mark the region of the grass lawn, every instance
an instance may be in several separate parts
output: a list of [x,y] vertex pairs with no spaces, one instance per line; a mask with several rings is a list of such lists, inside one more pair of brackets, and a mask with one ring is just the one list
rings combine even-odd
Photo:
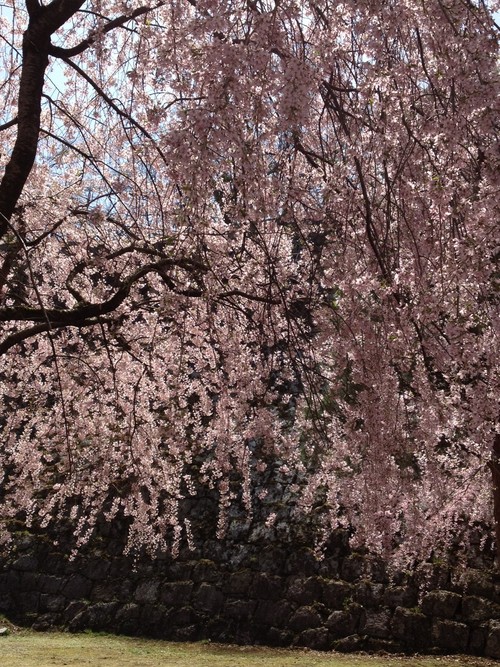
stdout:
[[0,637],[0,664],[6,667],[47,667],[76,666],[109,667],[384,667],[498,667],[498,663],[489,660],[462,656],[436,657],[419,656],[415,657],[348,655],[301,650],[288,650],[253,647],[226,646],[207,643],[180,643],[96,634],[72,634],[57,632],[37,633],[26,630],[17,630],[7,636]]

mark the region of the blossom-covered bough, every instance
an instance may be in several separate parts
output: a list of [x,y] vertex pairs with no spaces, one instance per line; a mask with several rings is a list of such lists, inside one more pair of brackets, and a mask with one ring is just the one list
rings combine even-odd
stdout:
[[[265,466],[278,462],[300,481],[301,509],[314,512],[320,503],[318,542],[339,524],[351,527],[353,540],[405,563],[462,540],[471,524],[492,525],[500,512],[499,479],[498,263],[499,259],[498,32],[495,4],[468,0],[311,2],[290,0],[173,0],[151,3],[80,0],[10,0],[2,6],[0,153],[0,264],[1,502],[4,539],[15,517],[44,528],[63,516],[73,522],[78,545],[90,538],[98,521],[127,517],[130,547],[178,550],[179,541],[197,539],[179,512],[179,501],[206,484],[220,495],[219,534],[224,532],[228,507],[240,496],[251,514],[253,480]],[[240,476],[239,492],[227,482],[233,470]]]

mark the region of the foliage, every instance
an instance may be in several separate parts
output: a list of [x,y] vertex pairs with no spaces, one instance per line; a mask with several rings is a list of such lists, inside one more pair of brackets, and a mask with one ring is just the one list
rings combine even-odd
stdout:
[[[0,158],[4,172],[0,187],[1,380],[5,407],[2,417],[2,518],[20,515],[48,526],[62,511],[74,521],[80,543],[90,538],[98,516],[130,518],[130,545],[176,549],[180,538],[193,539],[188,519],[180,526],[178,503],[201,482],[219,491],[221,535],[227,510],[236,494],[227,481],[231,470],[239,470],[244,502],[251,513],[252,480],[271,458],[307,478],[302,507],[314,508],[317,488],[327,492],[326,533],[340,522],[353,526],[355,538],[382,552],[398,548],[401,559],[429,553],[465,522],[490,520],[492,513],[488,465],[493,437],[498,428],[498,86],[496,5],[479,0],[379,1],[170,0],[147,4],[98,0],[8,0],[1,10],[4,115],[0,118]],[[190,463],[201,458],[196,480],[190,478]]]

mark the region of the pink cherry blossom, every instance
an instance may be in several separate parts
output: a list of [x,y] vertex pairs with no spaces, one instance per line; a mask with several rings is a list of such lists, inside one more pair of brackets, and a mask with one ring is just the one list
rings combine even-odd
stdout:
[[1,9],[0,206],[0,381],[2,388],[0,496],[3,540],[15,516],[47,528],[64,515],[74,523],[77,548],[90,539],[99,521],[125,517],[129,525],[129,548],[172,549],[196,542],[196,524],[182,513],[182,501],[209,488],[219,499],[218,536],[224,536],[232,504],[242,501],[249,516],[262,494],[257,482],[271,464],[279,464],[300,500],[299,509],[315,516],[319,540],[340,524],[352,527],[353,541],[407,563],[466,538],[471,525],[500,530],[498,236],[498,2],[349,0],[340,4],[301,1],[173,0],[150,3],[83,0],[8,0]]

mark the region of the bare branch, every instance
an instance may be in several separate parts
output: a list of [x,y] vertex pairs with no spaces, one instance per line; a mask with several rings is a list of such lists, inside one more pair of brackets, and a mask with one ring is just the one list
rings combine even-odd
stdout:
[[5,123],[1,125],[0,126],[0,131],[7,129],[17,124],[18,122],[17,115],[16,117]]

